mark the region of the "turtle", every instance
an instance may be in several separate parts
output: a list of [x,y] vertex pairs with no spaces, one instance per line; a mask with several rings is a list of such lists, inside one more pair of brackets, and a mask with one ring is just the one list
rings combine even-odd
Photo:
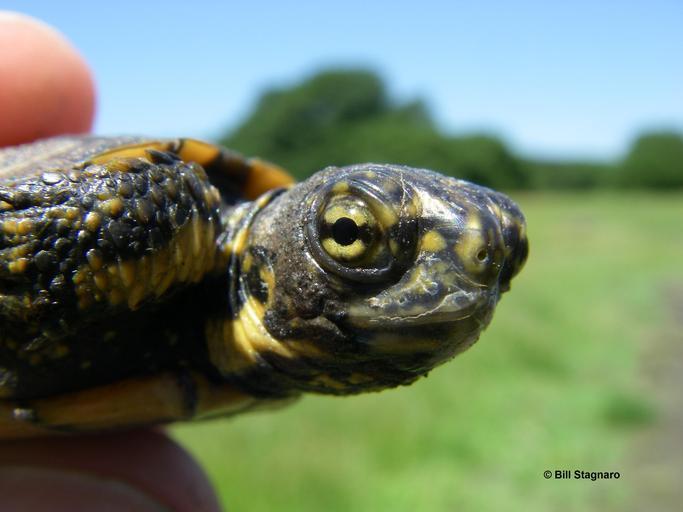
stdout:
[[64,136],[0,150],[0,439],[120,429],[185,420],[218,417],[290,402],[305,393],[348,395],[409,384],[475,343],[491,319],[496,305],[528,257],[526,222],[520,209],[509,197],[491,189],[424,169],[373,163],[325,168],[298,184],[279,166],[200,140],[132,137]]

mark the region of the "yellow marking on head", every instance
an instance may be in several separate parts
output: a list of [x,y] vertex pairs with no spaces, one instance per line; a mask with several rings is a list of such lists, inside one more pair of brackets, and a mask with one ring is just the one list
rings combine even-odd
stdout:
[[430,230],[421,237],[420,244],[420,250],[428,252],[437,252],[443,250],[446,246],[446,242],[443,237],[438,231],[434,230]]
[[491,202],[488,206],[489,209],[495,216],[498,219],[502,222],[503,218],[503,214],[501,210],[501,209],[497,203]]
[[0,201],[0,212],[5,211],[9,211],[14,209],[13,205],[5,201],[1,200]]
[[478,231],[482,229],[482,223],[479,214],[474,212],[470,212],[467,218],[466,229],[471,230],[476,230]]
[[349,190],[349,186],[348,182],[344,181],[339,181],[333,186],[331,190],[333,194],[343,194],[348,192]]
[[261,279],[266,285],[268,289],[268,303],[270,303],[272,296],[272,292],[275,287],[275,275],[271,268],[266,266],[262,266],[259,270],[259,275]]
[[[478,273],[486,268],[485,264],[476,256],[483,250],[489,250],[484,238],[479,230],[469,229],[462,232],[461,236],[455,245],[455,251],[467,271],[473,273]],[[468,226],[472,225],[468,221]]]
[[397,223],[399,219],[394,209],[389,206],[390,205],[382,204],[377,206],[373,211],[376,217],[379,222],[385,229],[390,227]]
[[413,218],[419,217],[422,209],[422,205],[417,195],[415,195],[411,197],[411,200],[405,206],[405,213],[409,216]]
[[526,229],[526,223],[521,221],[520,219],[515,219],[515,225],[517,229],[519,236],[519,240],[523,240],[527,238]]
[[247,273],[250,269],[253,262],[253,258],[251,253],[247,253],[243,259],[242,264],[242,270]]
[[399,185],[395,180],[391,179],[385,179],[382,183],[382,189],[390,192],[395,191],[398,189]]

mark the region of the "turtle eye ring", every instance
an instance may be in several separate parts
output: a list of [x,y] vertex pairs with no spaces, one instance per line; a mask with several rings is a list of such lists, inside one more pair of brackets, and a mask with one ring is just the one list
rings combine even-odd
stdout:
[[339,263],[354,267],[370,265],[377,243],[381,237],[381,230],[377,220],[369,206],[362,199],[349,194],[331,196],[324,207],[318,221],[318,236],[323,250],[333,259]]
[[389,198],[365,176],[360,174],[347,176],[344,180],[329,184],[313,192],[309,217],[306,223],[306,237],[313,257],[319,265],[337,276],[355,281],[366,282],[382,281],[403,272],[414,256],[417,222],[415,217],[399,210],[411,190],[406,190],[402,201]]

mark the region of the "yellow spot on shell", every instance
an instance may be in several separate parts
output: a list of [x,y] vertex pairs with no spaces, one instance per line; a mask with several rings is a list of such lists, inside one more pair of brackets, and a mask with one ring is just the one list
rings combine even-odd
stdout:
[[421,250],[428,252],[437,252],[442,250],[446,247],[446,243],[443,237],[439,232],[435,230],[431,230],[424,234],[421,240],[420,245]]

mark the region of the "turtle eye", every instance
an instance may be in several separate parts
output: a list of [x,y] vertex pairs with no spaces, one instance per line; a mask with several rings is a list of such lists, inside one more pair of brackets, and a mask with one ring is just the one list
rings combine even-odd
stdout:
[[342,181],[328,184],[311,195],[311,216],[307,225],[307,238],[313,257],[322,268],[342,278],[363,282],[377,282],[392,278],[403,272],[413,257],[416,237],[416,215],[402,211],[402,205],[411,204],[411,189],[403,188],[397,182],[393,188],[394,196],[387,195],[376,183],[379,172],[375,172],[374,181],[365,173],[352,174]]
[[377,241],[379,234],[377,221],[369,207],[361,199],[348,195],[333,197],[324,209],[319,227],[321,244],[325,252],[336,261],[353,266],[363,264]]
[[340,245],[345,246],[351,245],[353,243],[358,239],[359,229],[357,224],[353,219],[346,217],[341,217],[332,225],[332,235],[335,242]]

